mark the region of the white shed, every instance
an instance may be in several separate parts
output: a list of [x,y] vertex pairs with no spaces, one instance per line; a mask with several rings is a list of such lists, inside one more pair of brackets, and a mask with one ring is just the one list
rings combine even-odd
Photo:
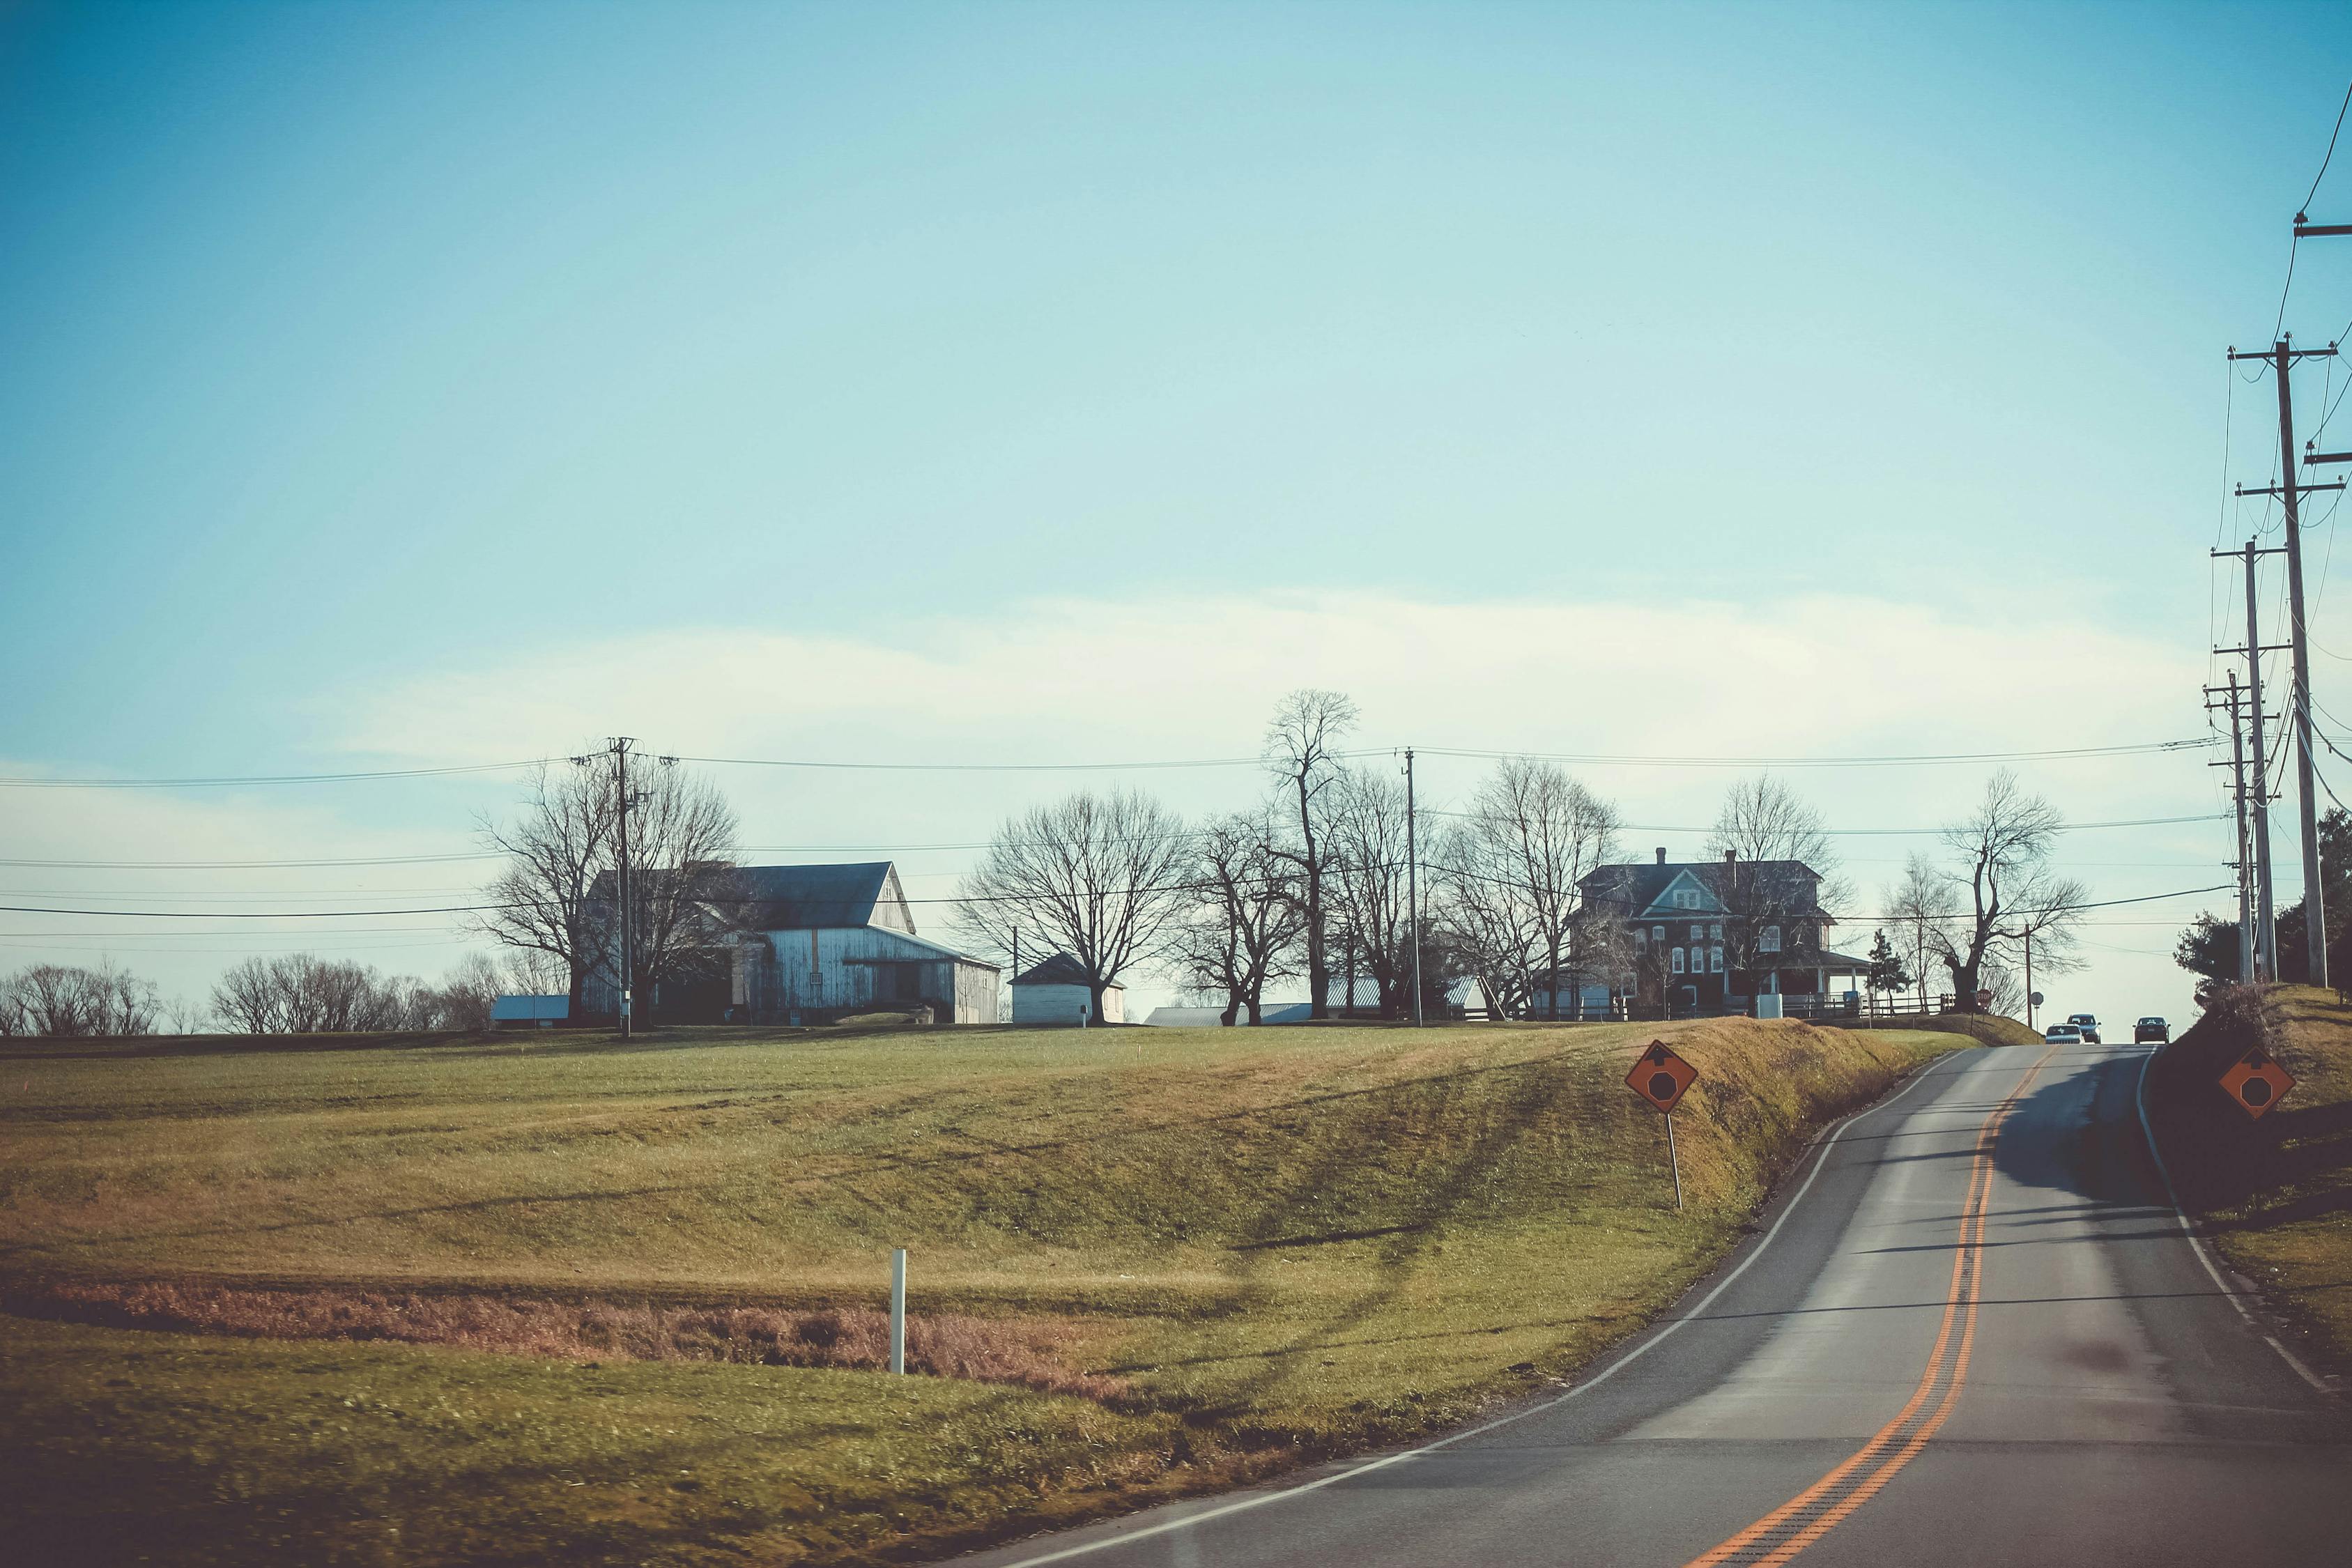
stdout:
[[1086,969],[1066,953],[1055,953],[1015,978],[1012,984],[1012,1021],[1017,1025],[1069,1025],[1123,1022],[1123,987],[1114,983],[1105,988],[1100,1018],[1091,1017],[1092,990]]

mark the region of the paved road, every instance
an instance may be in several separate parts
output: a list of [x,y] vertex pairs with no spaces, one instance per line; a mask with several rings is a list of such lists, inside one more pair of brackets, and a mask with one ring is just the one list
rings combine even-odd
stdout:
[[1974,1050],[1946,1058],[1843,1127],[1767,1217],[1766,1231],[1690,1302],[1572,1389],[1425,1449],[1312,1471],[1280,1487],[1178,1505],[964,1559],[975,1568],[1064,1563],[1096,1568],[1571,1564],[1680,1568],[1685,1564],[1922,1565],[2352,1564],[2352,1428],[2345,1403],[2309,1383],[2233,1300],[2186,1237],[2145,1149],[2136,1096],[2147,1053],[2126,1047]]

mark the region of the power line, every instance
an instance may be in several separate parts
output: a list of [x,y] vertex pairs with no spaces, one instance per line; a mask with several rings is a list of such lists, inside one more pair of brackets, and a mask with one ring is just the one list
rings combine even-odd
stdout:
[[544,765],[552,759],[531,759],[502,763],[304,774],[197,776],[160,778],[0,776],[0,787],[37,789],[59,788],[111,789],[185,788],[306,784],[469,774],[511,771]]
[[[530,907],[517,904],[474,905],[354,911],[199,911],[138,910],[104,910],[59,907],[0,905],[0,911],[111,919],[210,920],[300,920],[378,918],[443,913],[457,914],[483,913]],[[1188,880],[1139,887],[1087,890],[1087,897],[1134,897],[1195,890],[1217,885],[1206,880]],[[902,899],[908,905],[972,905],[1030,901],[1032,894],[1010,894]],[[2217,886],[2067,906],[2078,910],[2106,908],[2222,890]],[[758,897],[716,895],[689,900],[711,905],[760,903]],[[1511,887],[1531,887],[1510,879],[1472,875],[1473,880]],[[1896,915],[1851,913],[1839,918],[1854,921],[1904,918]],[[2007,911],[2014,914],[2059,912],[2054,909],[2024,908]],[[1389,862],[1381,866],[1355,868],[1395,869],[1402,862]],[[1253,882],[1270,883],[1277,879],[1249,879]],[[1445,875],[1463,875],[1458,870],[1446,870]]]
[[231,860],[101,860],[39,858],[0,858],[0,867],[91,869],[226,869],[365,867],[462,862],[502,858],[497,852],[477,852],[466,854],[318,858],[282,858]]
[[2143,754],[2206,748],[2215,743],[2211,737],[2194,737],[2168,741],[2089,747],[1966,753],[1897,753],[1819,757],[1764,756],[1685,756],[1525,752],[1437,747],[1420,747],[1423,754],[1485,760],[1521,757],[1597,765],[1799,768],[1855,766],[1932,765],[2062,760]]
[[2352,109],[2352,85],[2348,85],[2346,96],[2341,104],[2322,163],[2298,212],[2298,222],[2302,221],[2302,211],[2307,208],[2328,168],[2347,109]]

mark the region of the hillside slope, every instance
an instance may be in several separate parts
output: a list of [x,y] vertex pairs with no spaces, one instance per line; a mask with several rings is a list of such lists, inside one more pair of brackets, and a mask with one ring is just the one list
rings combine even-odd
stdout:
[[[2159,1058],[2150,1071],[2151,1118],[2183,1201],[2231,1266],[2254,1282],[2299,1331],[2304,1359],[2339,1373],[2352,1369],[2352,1010],[2325,989],[2293,987],[2232,988]],[[2257,1043],[2267,1047],[2299,1082],[2287,1097],[2258,1121],[2250,1120],[2216,1085],[2221,1071]]]
[[[25,1415],[1,1444],[0,1502],[62,1540],[109,1539],[125,1560],[167,1538],[181,1562],[369,1560],[389,1521],[412,1561],[856,1561],[896,1542],[963,1542],[1262,1474],[1307,1458],[1435,1428],[1579,1364],[1657,1311],[1723,1252],[1810,1135],[1959,1038],[1736,1021],[1668,1026],[971,1033],[840,1040],[554,1044],[16,1062],[0,1128],[0,1390]],[[888,1247],[910,1247],[918,1334],[965,1335],[972,1382],[843,1370],[882,1295]],[[1705,1075],[1676,1117],[1689,1208],[1675,1211],[1661,1119],[1619,1082],[1642,1044],[1664,1032]],[[834,1362],[794,1365],[811,1324],[838,1337]],[[371,1478],[363,1493],[320,1487],[340,1467]]]

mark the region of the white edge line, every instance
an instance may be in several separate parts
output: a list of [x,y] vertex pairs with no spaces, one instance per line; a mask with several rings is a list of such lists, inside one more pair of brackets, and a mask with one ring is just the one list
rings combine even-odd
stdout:
[[2316,1390],[2332,1394],[2333,1387],[2308,1368],[2274,1337],[2261,1331],[2263,1325],[2215,1264],[2206,1246],[2184,1209],[2152,1130],[2147,1107],[2146,1088],[2151,1067],[2162,1048],[2147,1052],[2136,1083],[2136,1106],[2149,1153],[2159,1173],[2178,1223],[2191,1249],[2221,1293],[2244,1321],[2257,1329],[2258,1336],[2277,1353],[2296,1374]]
[[1430,1453],[1556,1408],[1604,1382],[1690,1321],[1701,1316],[1769,1247],[1824,1167],[1831,1149],[1858,1120],[1890,1108],[1937,1072],[1937,1062],[1920,1067],[1895,1093],[1850,1114],[1816,1137],[1818,1152],[1804,1179],[1787,1200],[1777,1218],[1745,1258],[1692,1307],[1675,1315],[1599,1373],[1552,1397],[1410,1449],[1384,1456],[1314,1480],[1253,1494],[1163,1523],[1020,1559],[1003,1568],[1032,1568],[1125,1545],[1307,1493]]

